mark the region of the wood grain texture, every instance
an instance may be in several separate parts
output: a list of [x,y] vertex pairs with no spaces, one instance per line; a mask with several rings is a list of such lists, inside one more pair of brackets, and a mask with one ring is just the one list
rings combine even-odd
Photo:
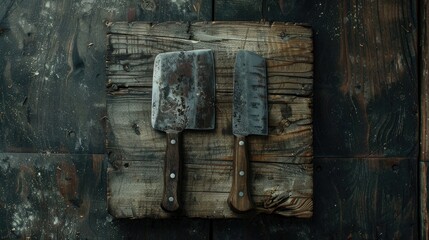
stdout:
[[263,19],[262,11],[262,6],[265,1],[256,1],[238,0],[234,1],[220,0],[216,0],[214,5],[215,11],[214,18],[215,20],[230,21],[244,21],[242,20],[250,21],[248,20],[258,21]]
[[429,33],[428,29],[429,25],[429,19],[427,19],[429,14],[428,5],[428,1],[421,1],[420,14],[420,19],[419,19],[421,28],[420,33],[420,44],[421,48],[420,61],[421,66],[420,77],[420,149],[419,153],[420,167],[420,238],[424,240],[429,239],[429,216],[428,179],[429,145],[429,88],[428,84],[429,76],[429,48],[428,50]]
[[341,64],[343,80],[339,88],[340,93],[350,98],[349,104],[359,115],[354,114],[360,126],[356,128],[355,137],[348,143],[355,149],[360,149],[354,155],[394,156],[417,157],[418,141],[418,95],[417,52],[417,25],[414,4],[411,0],[405,4],[401,1],[379,1],[375,3],[375,7],[362,1],[355,4],[343,3],[340,14],[342,33],[340,37],[340,58],[338,59]]
[[130,1],[131,5],[128,10],[127,18],[129,22],[136,21],[150,21],[154,22],[173,21],[208,21],[212,20],[212,7],[213,5],[212,0],[191,0],[187,1],[161,0],[142,0],[138,1]]
[[150,219],[126,219],[116,220],[115,223],[116,228],[114,232],[119,233],[117,239],[151,239],[155,240],[162,239],[168,239],[179,240],[184,239],[207,240],[211,239],[211,224],[210,220],[204,219],[191,219],[181,218],[179,219],[160,219],[156,220]]
[[95,238],[104,235],[96,230],[105,230],[112,227],[111,223],[96,221],[97,218],[109,218],[105,211],[106,205],[103,201],[105,194],[105,173],[107,165],[107,158],[103,155],[80,155],[46,154],[0,153],[0,217],[0,238],[5,239],[23,239],[44,237],[60,239],[75,237]]
[[428,17],[429,13],[428,6],[429,5],[428,1],[423,1],[421,9],[421,19],[420,19],[422,28],[420,32],[421,48],[421,53],[420,57],[421,61],[420,82],[420,161],[429,161],[429,87],[428,83],[429,79],[429,45],[428,47],[429,39],[429,21]]
[[[326,223],[333,219],[324,230],[317,229],[318,235],[323,239],[333,238],[342,239],[377,239],[382,237],[386,239],[418,239],[417,203],[418,179],[416,160],[412,158],[368,158],[338,159],[328,158],[315,160],[315,188],[317,188],[315,208],[326,214],[321,214],[314,219],[319,224]],[[316,181],[325,182],[320,184]]]
[[428,192],[429,188],[428,181],[428,162],[424,161],[419,162],[419,163],[420,191],[419,197],[420,209],[419,217],[420,231],[420,238],[423,239],[429,239],[429,203]]
[[131,20],[148,19],[154,21],[180,20],[184,21],[199,20],[212,20],[212,0],[173,1],[169,0],[114,1],[86,0],[71,1],[67,0],[52,1],[48,0],[5,0],[0,3],[0,126],[0,151],[15,152],[104,153],[104,123],[106,110],[104,89],[105,79],[105,37],[107,26],[114,20]]
[[[128,0],[1,0],[0,5],[0,153],[0,166],[9,166],[0,170],[0,239],[112,239],[129,238],[133,239],[182,238],[208,239],[210,222],[199,219],[190,220],[154,222],[149,220],[136,223],[113,221],[106,209],[106,163],[103,159],[103,169],[91,165],[99,162],[93,160],[92,153],[105,154],[103,124],[106,119],[105,80],[106,27],[113,21],[126,21],[131,19],[134,11],[136,19],[148,18],[152,21],[179,20],[198,20],[198,14],[193,5],[199,5],[199,20],[211,20],[211,1],[168,1],[162,1]],[[66,175],[57,174],[56,166],[68,170]],[[83,199],[82,205],[78,208],[79,200]],[[58,152],[76,154],[53,154]],[[21,197],[21,187],[25,191]],[[70,183],[77,179],[79,183]],[[3,153],[7,151],[17,153]]]
[[[232,159],[234,142],[231,128],[232,90],[232,76],[235,54],[238,49],[252,50],[266,58],[268,71],[269,113],[269,137],[249,136],[249,143],[252,147],[251,193],[257,206],[257,212],[273,213],[288,216],[309,217],[312,213],[312,63],[313,59],[312,52],[311,29],[290,24],[275,23],[271,24],[242,22],[238,23],[219,22],[186,24],[177,23],[150,24],[137,22],[132,24],[124,23],[112,23],[108,36],[107,81],[107,101],[109,121],[109,138],[107,147],[111,153],[112,166],[109,170],[109,211],[113,216],[123,218],[154,217],[169,217],[159,207],[161,183],[162,160],[165,149],[165,135],[150,128],[151,99],[151,87],[154,56],[160,52],[209,48],[214,50],[216,78],[216,129],[210,132],[187,131],[183,132],[184,160],[184,171],[183,210],[179,215],[194,217],[222,218],[240,216],[230,211],[226,203],[231,184]],[[161,29],[158,37],[157,27]]]
[[[378,169],[357,166],[374,165],[374,160],[385,162],[386,158],[369,159],[343,158],[367,152],[361,148],[364,144],[351,144],[364,142],[365,136],[360,130],[367,128],[362,112],[355,112],[356,101],[348,95],[340,94],[338,86],[344,81],[343,72],[344,64],[339,61],[340,51],[340,37],[344,33],[341,23],[353,20],[348,31],[361,26],[366,18],[364,37],[367,32],[381,32],[382,43],[409,59],[415,59],[416,51],[403,51],[389,44],[392,39],[406,39],[416,31],[417,10],[427,11],[427,1],[353,1],[357,7],[345,4],[341,1],[316,1],[281,0],[277,1],[260,1],[266,4],[259,14],[258,1],[238,1],[231,1],[225,4],[215,4],[216,20],[234,20],[259,21],[263,15],[267,21],[284,21],[310,24],[314,32],[314,126],[315,156],[338,156],[338,159],[315,159],[314,182],[314,217],[310,219],[285,218],[273,215],[261,216],[247,220],[210,220],[194,219],[142,220],[128,219],[114,220],[106,214],[105,187],[99,184],[91,198],[89,221],[75,221],[80,225],[70,224],[65,230],[50,223],[49,219],[36,231],[32,232],[31,239],[50,238],[45,233],[59,232],[58,239],[64,234],[80,232],[76,239],[241,239],[417,239],[415,209],[407,207],[402,210],[399,204],[407,205],[418,193],[409,193],[409,187],[414,178],[411,171],[402,166],[412,167],[416,160],[399,161],[398,168],[386,164]],[[76,29],[77,35],[76,48],[84,52],[90,42],[97,47],[96,63],[84,67],[85,75],[91,76],[92,69],[101,69],[97,78],[89,77],[91,83],[88,91],[101,98],[105,96],[104,88],[94,87],[95,83],[103,85],[105,81],[104,69],[105,37],[103,26],[113,21],[128,21],[132,16],[132,7],[137,20],[160,21],[169,20],[188,21],[189,12],[183,14],[167,10],[161,10],[153,4],[160,1],[143,0],[73,1],[73,8],[65,0],[3,0],[0,5],[0,84],[5,84],[6,76],[12,76],[14,83],[12,89],[1,87],[0,118],[0,146],[15,151],[45,151],[47,146],[62,145],[46,135],[27,135],[21,123],[25,118],[26,108],[19,103],[29,103],[31,99],[24,100],[33,78],[43,79],[42,72],[36,78],[33,66],[42,66],[55,60],[55,53],[46,57],[43,53],[48,50],[33,47],[43,43],[52,46],[68,45],[70,41],[60,29]],[[19,205],[16,181],[20,166],[15,166],[10,173],[0,172],[0,239],[21,238],[10,231],[14,216],[30,216],[34,213],[37,219],[44,218],[46,214],[46,205],[31,205],[25,213]],[[418,135],[416,120],[406,120],[415,127],[401,130],[403,140],[396,145],[386,145],[389,156],[405,155],[409,146],[415,144],[414,136]],[[54,84],[49,84],[39,91],[50,90],[50,95],[58,93],[73,96],[77,92],[76,99],[86,99],[77,103],[70,96],[71,106],[83,102],[85,110],[91,100],[71,87],[65,90]],[[392,102],[388,99],[414,89],[415,83],[401,80],[398,87],[385,89],[392,94],[377,97],[378,102]],[[90,121],[80,113],[73,113],[74,107],[65,108],[68,123],[73,126],[84,125]],[[410,109],[415,105],[415,97],[406,94],[402,101],[393,101],[392,105]],[[371,196],[371,203],[358,214],[354,209],[366,201],[360,189],[366,189],[365,196]],[[94,146],[87,149],[88,153],[104,151],[99,141],[93,141]],[[68,149],[74,149],[76,141],[58,137]],[[49,209],[62,209],[64,201],[50,201]],[[68,68],[64,70],[57,66],[55,72],[62,80],[67,76]],[[83,165],[74,163],[78,175],[90,172]],[[371,6],[382,14],[376,15],[363,10],[362,5]],[[44,188],[57,188],[55,179],[46,184],[43,180]],[[62,121],[45,124],[44,128],[65,125]],[[384,80],[388,76],[385,71],[370,81]],[[393,20],[389,23],[375,25],[379,18]],[[124,126],[134,132],[139,132],[139,125]],[[64,212],[65,219],[73,219],[75,212]],[[28,33],[29,26],[35,26],[40,33]],[[365,50],[377,52],[377,46],[365,46]],[[87,62],[92,56],[88,54],[78,54]],[[22,161],[22,167],[32,167],[32,162]],[[381,142],[373,146],[381,151],[385,149]],[[45,174],[42,170],[42,179],[47,175],[56,175],[54,170]],[[19,228],[33,230],[34,226],[27,224]],[[54,18],[48,23],[44,10]],[[7,63],[6,58],[10,59],[10,70],[5,71]],[[346,11],[350,13],[346,19],[339,16]],[[70,54],[60,50],[57,57]],[[100,182],[107,178],[102,170]],[[63,136],[63,132],[58,131],[51,135]],[[383,195],[368,195],[383,190]],[[190,2],[176,1],[186,7]],[[52,106],[39,105],[43,108],[50,110]],[[88,132],[95,139],[94,129]],[[56,7],[46,8],[48,2]],[[30,52],[36,53],[31,57],[26,56]],[[62,14],[65,19],[57,21]],[[83,9],[92,9],[84,14]],[[418,66],[411,64],[412,70]],[[72,81],[80,81],[78,76]],[[380,116],[388,114],[380,111]],[[391,18],[403,14],[400,18]],[[352,41],[351,36],[345,42]],[[82,137],[86,134],[76,133]],[[355,169],[363,170],[354,173]],[[38,118],[44,117],[39,113]]]
[[[69,1],[57,1],[53,3],[46,1],[12,1],[2,22],[7,30],[0,36],[0,74],[1,78],[0,85],[1,106],[0,129],[2,133],[0,139],[0,150],[12,152],[60,152],[83,153],[104,153],[104,147],[98,143],[104,140],[103,117],[105,113],[105,97],[101,93],[103,86],[104,72],[103,61],[105,49],[104,39],[105,27],[102,22],[103,17],[109,19],[109,13],[103,9],[105,3],[95,6],[91,4],[85,4],[80,1],[74,3]],[[87,18],[93,14],[93,18]]]
[[108,239],[157,239],[161,238],[178,239],[188,238],[193,239],[209,239],[209,233],[210,221],[196,220],[177,219],[160,221],[147,220],[139,221],[116,221],[107,213],[106,194],[106,183],[107,157],[103,155],[88,155],[16,153],[0,153],[0,239],[7,239]]
[[213,240],[236,239],[411,239],[418,239],[417,193],[417,168],[414,159],[392,158],[388,159],[378,158],[368,159],[356,158],[352,159],[320,158],[314,158],[315,169],[314,174],[314,214],[312,219],[283,218],[273,215],[262,215],[249,219],[213,220]]
[[239,18],[246,15],[246,20],[260,20],[262,15],[266,21],[284,21],[309,24],[314,30],[315,60],[314,111],[315,120],[314,129],[316,135],[314,145],[316,156],[333,157],[364,157],[368,156],[379,157],[389,156],[416,157],[418,153],[418,78],[417,9],[426,9],[426,6],[417,7],[417,1],[381,0],[370,2],[361,0],[355,1],[306,1],[290,0],[268,1],[236,1],[232,2],[216,0],[215,21],[233,20],[237,14]]

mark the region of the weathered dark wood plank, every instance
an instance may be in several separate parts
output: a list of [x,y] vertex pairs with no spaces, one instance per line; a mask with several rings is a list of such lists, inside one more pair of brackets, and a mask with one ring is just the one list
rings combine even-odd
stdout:
[[263,19],[262,12],[261,12],[264,1],[256,1],[238,0],[234,1],[222,0],[216,0],[214,7],[215,9],[214,20],[219,21],[217,20],[228,21],[250,21],[254,20],[258,21]]
[[130,6],[127,17],[128,21],[149,21],[153,22],[174,21],[208,21],[212,20],[212,12],[213,0],[190,0],[186,1],[164,0],[143,0],[139,1],[132,1],[134,5]]
[[[2,22],[7,30],[0,35],[0,87],[1,103],[0,132],[1,130],[0,150],[12,152],[62,152],[85,153],[103,153],[103,146],[99,144],[104,139],[103,118],[105,111],[105,97],[100,91],[103,87],[105,40],[104,36],[105,28],[102,19],[110,19],[110,13],[102,7],[106,4],[80,1],[76,2],[66,1],[13,1]],[[120,7],[116,3],[110,7]]]
[[420,66],[421,68],[419,73],[420,79],[420,145],[419,158],[420,162],[419,167],[420,165],[420,238],[424,240],[429,239],[429,205],[428,190],[429,186],[428,181],[429,143],[429,88],[428,84],[429,76],[429,51],[428,47],[429,39],[429,30],[428,32],[429,23],[428,14],[429,16],[428,1],[421,1],[420,4],[420,41],[421,50],[420,55]]
[[183,218],[179,219],[164,219],[160,220],[146,219],[123,219],[115,221],[115,225],[117,226],[117,231],[121,235],[116,239],[155,239],[153,240],[162,239],[168,239],[179,240],[186,239],[205,240],[211,239],[210,220],[204,219],[190,219]]
[[[66,233],[68,237],[77,234],[82,238],[108,237],[113,238],[162,238],[174,233],[171,238],[175,239],[179,236],[188,236],[194,238],[207,238],[208,221],[191,221],[183,219],[163,221],[135,220],[114,220],[106,214],[104,196],[105,188],[104,184],[106,163],[100,154],[98,160],[90,155],[69,156],[68,155],[2,154],[0,165],[1,176],[1,215],[11,217],[1,218],[0,237],[5,238],[44,236],[41,231],[60,237]],[[384,159],[315,159],[315,214],[311,220],[303,220],[264,215],[247,220],[213,220],[213,239],[267,238],[318,239],[343,239],[348,237],[370,239],[382,236],[387,239],[417,239],[417,187],[416,182],[417,172],[414,160],[404,159],[392,159],[388,161]],[[44,220],[42,213],[54,213],[59,216],[58,225],[52,226],[55,215],[47,215]],[[79,196],[85,201],[78,207],[74,206],[75,196]],[[61,176],[58,166],[62,170],[68,169],[67,174]],[[78,186],[65,183],[78,181]],[[15,234],[11,231],[16,221]],[[50,197],[39,199],[40,194]],[[102,161],[102,166],[93,163]],[[79,216],[82,211],[84,221]]]
[[209,221],[199,220],[170,220],[154,222],[150,220],[138,221],[116,221],[107,213],[106,194],[106,177],[107,159],[105,155],[38,154],[6,153],[0,153],[0,239],[7,239],[75,239],[117,239],[121,238],[144,239],[159,239],[170,235],[170,239],[179,239],[183,237],[195,239],[209,239]]
[[105,198],[105,174],[107,163],[105,155],[79,155],[45,154],[0,153],[0,217],[0,238],[4,239],[49,238],[68,238],[72,237],[93,238],[104,235],[96,229],[107,229],[112,224],[105,220],[101,222],[95,219],[109,218],[105,211],[106,207]]
[[428,17],[429,13],[428,7],[429,5],[428,1],[422,1],[420,10],[421,16],[421,24],[420,39],[421,53],[420,57],[421,61],[420,82],[420,147],[420,161],[429,161],[429,87],[428,83],[429,79],[429,28],[429,21]]
[[[21,0],[6,0],[0,2],[0,152],[42,152],[46,155],[4,153],[16,162],[6,171],[0,170],[0,239],[26,238],[37,239],[107,239],[134,238],[155,239],[164,236],[174,239],[186,238],[207,239],[209,232],[209,222],[200,219],[162,222],[146,221],[145,225],[131,224],[113,220],[107,212],[106,195],[106,164],[103,159],[103,168],[100,173],[100,179],[95,179],[95,173],[91,174],[92,153],[105,153],[104,141],[105,101],[105,79],[106,27],[113,21],[121,21],[145,19],[153,21],[178,20],[212,20],[211,1],[151,1],[123,0],[115,1]],[[55,166],[59,161],[74,167],[73,172],[80,180],[77,194],[89,192],[89,201],[79,208],[69,203],[58,190]],[[22,183],[30,198],[27,202],[21,194]],[[56,155],[57,152],[87,154],[89,155]],[[63,193],[73,201],[73,190]],[[44,193],[45,200],[39,198],[39,192]],[[56,214],[59,220],[54,224]],[[8,163],[0,161],[0,166]],[[36,176],[41,171],[41,177]]]
[[[417,27],[415,1],[377,1],[372,4],[368,4],[364,1],[358,1],[354,3],[340,2],[338,17],[340,21],[339,39],[340,51],[334,60],[338,67],[336,71],[339,75],[338,81],[331,81],[323,82],[318,87],[320,100],[315,113],[321,119],[315,127],[324,135],[320,138],[333,137],[334,144],[326,142],[320,142],[318,148],[320,155],[361,156],[397,156],[416,157],[418,146],[418,111],[417,48]],[[322,68],[318,72],[324,74],[331,74],[324,72]]]
[[[356,101],[348,95],[339,94],[338,86],[344,81],[342,65],[339,61],[341,27],[340,23],[353,20],[353,27],[359,28],[362,24],[363,19],[376,20],[378,16],[358,14],[363,4],[393,15],[404,13],[410,16],[402,18],[402,25],[396,20],[390,24],[364,27],[375,32],[383,31],[383,44],[390,46],[390,41],[395,35],[386,34],[395,25],[398,33],[402,31],[401,37],[405,39],[416,30],[416,9],[427,10],[422,0],[417,7],[417,1],[376,1],[370,3],[366,1],[355,1],[356,8],[344,5],[342,1],[307,1],[285,0],[283,1],[268,1],[263,13],[258,12],[257,0],[239,5],[232,1],[216,12],[217,20],[237,20],[259,20],[264,15],[268,20],[309,23],[314,30],[315,52],[315,101],[314,105],[315,117],[315,156],[336,156],[343,157],[365,152],[362,147],[366,135],[358,132],[366,129],[363,115],[354,111],[353,105]],[[361,201],[353,197],[335,201],[336,196],[330,193],[334,189],[346,185],[348,178],[341,174],[329,174],[323,170],[339,166],[335,173],[342,172],[346,168],[341,159],[319,170],[319,159],[315,159],[315,213],[313,219],[309,221],[277,217],[272,215],[250,221],[241,220],[215,221],[214,236],[220,236],[224,239],[238,239],[243,236],[258,238],[307,239],[342,239],[350,237],[345,229],[351,230],[353,238],[364,239],[418,238],[413,232],[407,235],[406,229],[414,229],[415,225],[410,221],[413,217],[397,219],[396,215],[389,213],[376,219],[373,214],[361,215],[358,219],[351,209],[356,209],[353,204]],[[15,103],[25,102],[24,91],[30,80],[18,86],[20,79],[29,79],[32,75],[29,69],[30,58],[20,55],[32,51],[31,45],[40,40],[25,37],[26,31],[20,29],[19,19],[42,28],[42,35],[50,29],[57,29],[68,24],[77,26],[76,18],[68,17],[70,21],[57,21],[59,8],[52,9],[48,12],[54,15],[54,27],[44,24],[44,18],[40,18],[40,11],[47,1],[42,0],[22,1],[7,0],[2,2],[0,9],[0,81],[5,79],[5,58],[16,55],[11,63],[11,72],[15,81],[13,96],[5,96],[5,102],[0,102],[0,145],[5,144],[17,151],[42,151],[46,149],[32,147],[35,138],[25,134],[11,116],[19,112],[20,105]],[[91,223],[82,223],[82,227],[92,230],[95,235],[80,234],[80,238],[107,238],[152,239],[167,238],[172,239],[180,237],[201,239],[199,232],[208,230],[206,225],[200,223],[207,221],[182,219],[165,221],[133,220],[113,220],[105,215],[104,194],[91,203],[91,208],[96,207],[99,215],[91,217]],[[74,1],[76,7],[88,5],[94,8],[87,14],[78,14],[81,35],[88,33],[90,42],[99,47],[104,46],[104,35],[97,36],[99,24],[106,20],[113,21],[133,19],[133,11],[128,11],[131,3],[137,11],[137,20],[153,21],[158,16],[157,22],[165,19],[178,20],[188,16],[172,17],[173,12],[163,11],[165,18],[150,6],[151,1],[97,1]],[[402,201],[404,186],[408,181],[406,172],[402,172],[400,167],[398,174],[387,174],[388,170],[384,171],[388,187],[394,185],[399,188],[389,188],[388,194],[393,200],[389,201],[373,198],[373,205],[383,206],[386,211]],[[408,127],[401,132],[406,144],[393,147],[389,144],[386,149],[389,155],[405,154],[412,144],[416,129]],[[0,206],[16,202],[16,188],[10,184],[15,181],[0,176],[0,181],[4,182],[0,188],[10,187],[0,194],[3,198]],[[10,221],[11,217],[0,220],[0,238],[15,238],[3,222]],[[405,100],[391,103],[409,109],[413,106],[409,96],[405,95]],[[69,121],[75,125],[79,122],[87,123],[89,120],[69,113]],[[401,87],[395,90],[399,95],[414,84],[403,81]],[[340,211],[332,206],[339,203],[353,208]],[[387,226],[387,231],[363,231],[378,226]],[[5,6],[11,3],[14,18],[9,18]],[[3,128],[13,128],[4,142]],[[348,9],[350,17],[344,18],[339,17],[339,13]],[[36,63],[45,64],[43,55],[36,55]],[[103,68],[105,64],[102,58],[94,66]],[[83,47],[89,43],[85,38],[78,38]],[[64,79],[68,70],[62,70],[59,76]],[[386,74],[381,73],[375,80],[387,78]],[[67,146],[73,150],[75,141],[70,141]],[[397,8],[389,11],[384,10],[393,4]],[[143,10],[138,9],[141,2],[147,4]],[[389,227],[403,225],[402,231],[395,231],[396,227]],[[68,44],[66,39],[58,41],[59,45]],[[42,37],[40,41],[52,42],[48,37]],[[97,79],[104,85],[104,78],[101,74]],[[72,224],[65,232],[75,232]],[[49,223],[42,230],[50,233]],[[64,5],[64,1],[56,1],[58,7]],[[376,51],[376,48],[367,46],[368,51]],[[349,159],[347,165],[359,160]],[[100,90],[100,97],[105,95],[104,89]],[[393,19],[384,14],[382,19]],[[416,120],[407,121],[415,126]],[[104,50],[99,48],[100,55],[104,54]],[[384,96],[379,96],[376,100],[381,101]],[[375,148],[381,149],[379,142]],[[76,167],[79,172],[84,168]],[[75,11],[73,7],[66,11]],[[101,146],[94,146],[91,151]],[[57,89],[53,83],[50,87]],[[50,146],[55,145],[51,139]],[[62,125],[56,122],[51,125]],[[408,27],[412,23],[411,32]],[[379,174],[371,171],[371,175]],[[15,104],[13,108],[8,106]]]
[[362,239],[418,239],[417,203],[418,199],[417,190],[417,168],[414,159],[393,158],[389,159],[379,158],[369,159],[352,158],[354,159],[314,158],[315,169],[314,176],[314,214],[312,219],[304,219],[282,218],[274,216],[264,215],[245,220],[213,220],[213,239]]
[[[160,24],[140,23],[131,24],[118,22],[111,24],[108,37],[107,77],[109,132],[108,149],[111,153],[112,167],[109,171],[109,210],[112,215],[122,218],[156,217],[161,218],[171,216],[160,208],[162,188],[162,171],[165,152],[165,134],[154,130],[151,126],[151,89],[154,57],[160,52],[209,48],[214,50],[216,78],[216,129],[208,132],[185,131],[183,139],[184,151],[183,209],[180,216],[220,218],[241,216],[232,212],[227,205],[226,201],[231,184],[231,163],[233,152],[233,136],[231,131],[232,101],[232,76],[236,50],[242,48],[255,51],[267,59],[269,105],[269,123],[270,133],[268,137],[250,137],[249,142],[251,147],[253,196],[259,211],[276,213],[286,216],[310,217],[312,209],[312,109],[312,34],[310,28],[288,24],[276,23],[232,22],[194,23],[190,25],[182,23],[164,23]],[[159,26],[160,33],[156,34]]]
[[418,235],[417,204],[418,195],[417,166],[414,158],[404,158],[332,159],[318,159],[315,165],[315,178],[320,180],[321,184],[316,184],[317,192],[314,197],[320,200],[315,205],[318,211],[325,212],[313,219],[318,223],[317,226],[321,226],[331,220],[328,226],[324,225],[326,229],[317,228],[319,232],[314,235],[329,238],[345,239],[350,236],[357,239],[375,239],[379,238],[392,239],[417,239]]
[[427,161],[421,161],[419,163],[420,185],[419,203],[420,203],[420,214],[419,218],[420,222],[419,221],[420,229],[420,238],[423,239],[429,239],[429,206],[428,189],[429,191],[428,178],[428,170],[429,166]]
[[[357,29],[353,21],[343,22],[343,29],[346,31],[342,38],[342,46],[343,52],[340,59],[346,61],[345,69],[342,69],[346,80],[339,89],[351,95],[354,95],[356,103],[366,103],[364,110],[367,114],[361,114],[368,123],[366,135],[369,154],[378,155],[403,156],[417,156],[418,142],[417,128],[418,124],[416,120],[418,116],[417,65],[417,31],[416,14],[411,1],[406,5],[401,1],[394,2],[379,1],[377,10],[367,4],[362,3],[358,6],[363,8],[363,14],[358,10],[353,11],[361,15],[361,20],[356,23],[362,26]],[[347,17],[347,11],[353,7],[348,5],[341,16]],[[372,21],[373,17],[379,16],[379,22]],[[388,46],[382,39],[388,39]]]
[[148,19],[155,21],[178,20],[176,21],[212,20],[212,0],[173,1],[169,0],[157,1],[152,0],[134,1],[67,1],[32,0],[8,1],[0,3],[0,95],[1,102],[0,113],[0,151],[11,152],[40,152],[103,153],[105,111],[106,111],[104,90],[105,78],[105,56],[106,48],[105,39],[106,27],[114,20],[131,20]]
[[315,146],[316,156],[337,156],[341,157],[372,156],[376,157],[393,156],[416,157],[418,153],[418,113],[417,32],[417,1],[379,0],[370,3],[366,1],[322,1],[318,2],[286,0],[282,1],[235,1],[231,4],[226,1],[216,1],[215,21],[230,20],[236,16],[246,16],[246,20],[259,20],[261,15],[268,21],[305,22],[314,28],[315,64],[314,106],[315,124]]

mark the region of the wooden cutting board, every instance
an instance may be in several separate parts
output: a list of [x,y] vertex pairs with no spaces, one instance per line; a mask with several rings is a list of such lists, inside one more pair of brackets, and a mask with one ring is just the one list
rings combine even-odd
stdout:
[[[107,131],[106,146],[109,153],[108,186],[107,200],[110,214],[118,218],[164,218],[174,216],[183,216],[205,218],[233,218],[265,213],[307,218],[312,216],[313,206],[312,90],[313,86],[313,51],[312,30],[308,27],[282,23],[230,22],[165,23],[155,24],[140,22],[116,22],[109,25],[107,59]],[[159,52],[212,48],[215,58],[216,84],[216,128],[212,131],[184,131],[183,154],[182,211],[172,214],[164,212],[159,205],[162,197],[164,156],[166,147],[165,133],[154,130],[151,126],[151,89],[154,58]],[[237,214],[231,211],[226,202],[231,185],[232,173],[233,138],[231,123],[233,70],[236,52],[239,48],[253,51],[266,58],[267,64],[269,103],[269,136],[250,136],[251,176],[251,194],[258,209],[248,214]]]

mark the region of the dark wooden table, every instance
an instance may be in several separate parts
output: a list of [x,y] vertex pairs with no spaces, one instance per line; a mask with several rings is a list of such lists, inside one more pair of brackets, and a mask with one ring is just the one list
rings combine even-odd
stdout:
[[[94,0],[56,0],[2,0],[0,7],[0,239],[19,238],[152,239],[417,239],[420,232],[426,238],[426,179],[428,107],[427,72],[427,1],[404,1],[390,0],[368,1],[299,1],[295,0],[259,1],[193,0],[189,1],[151,0],[108,1]],[[173,219],[167,220],[115,220],[106,212],[106,169],[109,163],[109,156],[105,149],[106,104],[105,97],[105,60],[106,46],[105,37],[107,25],[115,21],[207,21],[256,20],[294,22],[311,24],[314,34],[314,216],[309,220],[262,215],[246,220]],[[421,194],[419,194],[419,159],[421,168]],[[422,218],[419,217],[419,198],[422,203]]]

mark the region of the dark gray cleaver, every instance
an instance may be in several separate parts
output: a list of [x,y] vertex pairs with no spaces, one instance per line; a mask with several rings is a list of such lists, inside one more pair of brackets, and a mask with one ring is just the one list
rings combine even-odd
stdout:
[[244,212],[253,209],[253,203],[250,196],[249,187],[249,162],[246,136],[251,135],[268,135],[268,129],[267,87],[266,74],[266,63],[264,58],[252,52],[241,50],[237,53],[234,71],[233,115],[233,133],[235,136],[235,141],[233,163],[233,180],[231,190],[228,199],[228,203],[231,209],[237,212]]
[[175,211],[179,209],[179,185],[181,177],[181,157],[180,148],[181,142],[180,133],[185,129],[206,130],[215,128],[215,79],[213,55],[212,50],[195,50],[193,51],[171,52],[158,54],[155,59],[154,68],[152,96],[152,117],[151,122],[154,129],[166,132],[167,136],[167,143],[165,159],[164,176],[164,189],[161,207],[167,211]]

